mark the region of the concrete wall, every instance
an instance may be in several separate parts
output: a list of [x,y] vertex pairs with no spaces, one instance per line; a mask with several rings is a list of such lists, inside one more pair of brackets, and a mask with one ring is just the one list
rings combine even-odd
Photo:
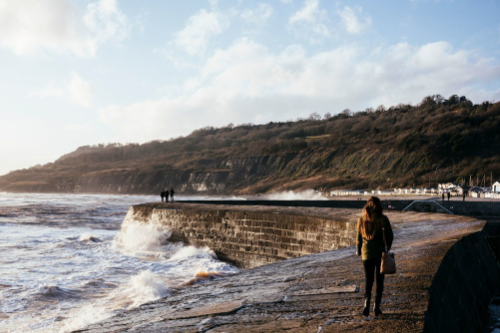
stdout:
[[[309,216],[307,208],[250,207],[176,204],[145,204],[131,207],[123,225],[134,223],[160,224],[168,227],[173,233],[170,241],[181,241],[198,246],[207,246],[214,250],[221,260],[231,262],[242,268],[250,268],[290,258],[351,246],[355,244],[356,224],[352,216],[338,214],[334,217],[326,215],[329,210],[321,210],[326,216]],[[497,258],[492,250],[492,245],[497,245],[500,232],[500,223],[488,222],[481,232],[476,232],[458,240],[446,253],[433,279],[429,292],[429,302],[425,317],[424,332],[429,333],[482,332],[488,313],[487,309],[491,299],[500,288],[500,267],[497,262],[498,258],[498,245],[496,248]]]
[[[223,200],[191,201],[181,201],[179,202],[224,205],[232,205],[251,206],[255,205],[264,206],[312,207],[339,208],[362,209],[366,202],[366,197],[362,200]],[[435,201],[456,215],[471,216],[483,218],[500,218],[500,201],[467,201],[463,202],[454,200],[450,201],[443,201],[436,199]],[[391,205],[391,210],[401,211],[412,203],[415,202],[411,211],[430,212],[445,213],[438,206],[417,200],[402,200],[380,197],[384,208],[388,210],[388,206]]]
[[430,291],[430,298],[425,320],[424,333],[432,333],[483,332],[483,328],[488,316],[488,306],[496,291],[500,290],[500,268],[488,243],[488,239],[492,239],[490,231],[498,228],[491,228],[485,227],[484,231],[475,233],[465,237],[454,244],[445,256],[434,278]]
[[[178,201],[185,203],[213,204],[218,205],[262,206],[300,207],[311,207],[334,208],[362,209],[366,203],[366,197],[362,200],[194,200]],[[390,204],[393,210],[402,210],[407,206],[413,202],[413,200],[393,200],[380,197],[385,210]]]
[[465,202],[461,201],[443,201],[445,202],[437,201],[445,207],[457,215],[461,215],[478,217],[487,218],[500,218],[500,201],[467,201],[467,197]]
[[207,246],[214,250],[219,259],[230,262],[242,268],[249,268],[290,258],[351,246],[355,244],[356,228],[356,222],[315,217],[296,214],[288,214],[238,209],[225,210],[214,207],[202,208],[192,208],[187,205],[179,205],[175,208],[168,208],[151,205],[140,205],[131,207],[124,222],[124,226],[130,223],[158,223],[166,226],[173,232],[170,241],[181,241],[198,246]]

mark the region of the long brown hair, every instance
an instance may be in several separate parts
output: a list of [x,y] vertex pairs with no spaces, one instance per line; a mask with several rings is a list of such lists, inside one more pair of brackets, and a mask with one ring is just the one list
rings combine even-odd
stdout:
[[365,239],[370,240],[374,237],[376,230],[382,229],[383,217],[382,213],[383,209],[381,202],[379,198],[372,195],[368,200],[363,209],[361,218],[359,220],[358,226],[358,230]]

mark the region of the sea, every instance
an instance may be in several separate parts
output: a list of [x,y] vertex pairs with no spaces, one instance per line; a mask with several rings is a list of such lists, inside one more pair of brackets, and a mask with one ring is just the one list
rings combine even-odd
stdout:
[[[160,201],[160,196],[116,195],[43,194],[24,194],[0,193],[0,332],[69,332],[155,300],[166,297],[176,288],[187,288],[193,283],[202,283],[210,279],[239,272],[236,267],[218,260],[211,248],[198,248],[169,241],[170,231],[161,225],[128,224],[127,228],[121,229],[130,205]],[[201,197],[182,198],[177,199],[205,199]]]

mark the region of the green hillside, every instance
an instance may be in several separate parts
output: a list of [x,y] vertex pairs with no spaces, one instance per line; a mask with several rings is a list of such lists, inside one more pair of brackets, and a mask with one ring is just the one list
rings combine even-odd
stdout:
[[500,177],[500,103],[485,103],[474,105],[464,97],[452,96],[447,100],[438,95],[426,97],[416,106],[401,104],[387,109],[382,106],[359,112],[344,111],[335,116],[313,114],[307,119],[258,125],[247,125],[200,129],[185,137],[167,141],[155,141],[143,144],[84,146],[52,163],[12,172],[0,178],[0,190],[8,191],[125,193],[155,193],[164,187],[175,187],[178,193],[208,193],[215,194],[253,193],[306,188],[386,188],[410,186],[436,186],[440,182],[486,175]]

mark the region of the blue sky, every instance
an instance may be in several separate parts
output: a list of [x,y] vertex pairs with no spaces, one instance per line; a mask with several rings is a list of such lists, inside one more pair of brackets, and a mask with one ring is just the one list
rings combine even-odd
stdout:
[[312,112],[337,114],[346,108],[356,111],[380,105],[390,106],[400,103],[417,103],[428,94],[465,95],[475,103],[500,100],[500,2],[495,0],[401,0],[381,1],[271,0],[263,1],[233,0],[160,1],[104,0],[0,0],[0,173],[50,162],[80,146],[114,142],[126,143],[168,139],[186,135],[201,127],[289,120],[309,116]]

